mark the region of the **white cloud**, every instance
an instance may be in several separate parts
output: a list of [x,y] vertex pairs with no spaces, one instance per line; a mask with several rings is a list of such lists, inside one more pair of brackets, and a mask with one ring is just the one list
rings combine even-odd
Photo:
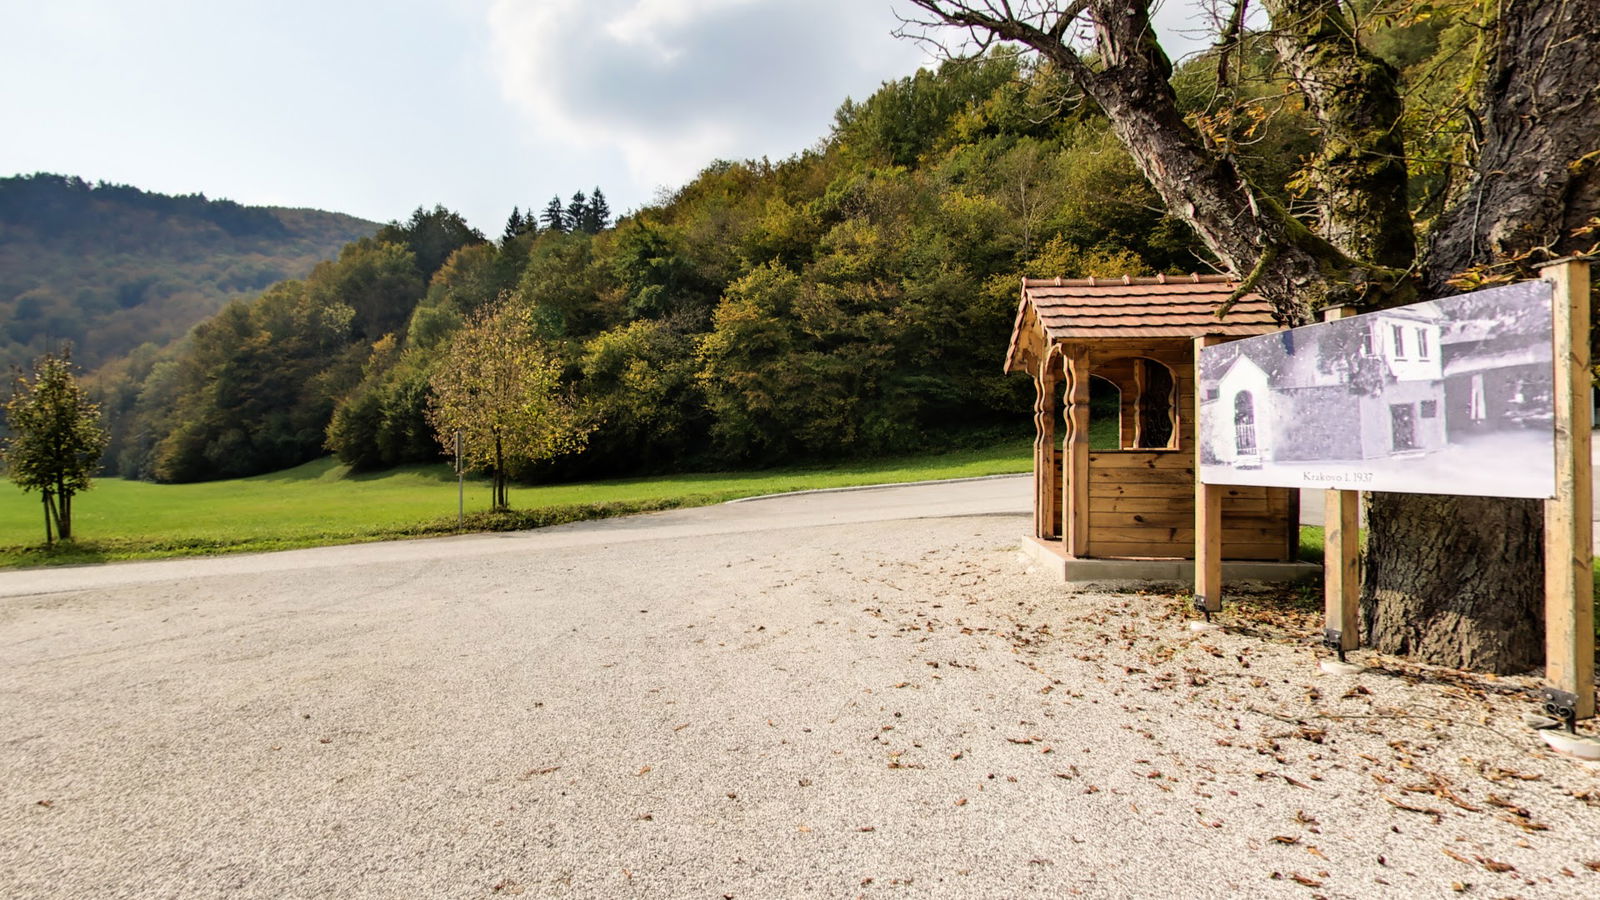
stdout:
[[846,97],[865,98],[883,81],[908,75],[926,58],[919,47],[889,35],[896,23],[889,3],[858,0],[493,0],[488,8],[495,71],[506,99],[524,116],[536,139],[621,153],[640,188],[681,184],[715,158],[786,157],[825,136],[833,111]]

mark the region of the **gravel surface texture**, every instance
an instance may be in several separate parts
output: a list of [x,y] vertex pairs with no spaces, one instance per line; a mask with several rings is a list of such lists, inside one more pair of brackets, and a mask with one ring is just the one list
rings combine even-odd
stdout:
[[1600,897],[1600,767],[1551,755],[1520,721],[1531,680],[1482,678],[1383,660],[1356,677],[1320,674],[1313,612],[1279,597],[1231,603],[1225,632],[1189,632],[1176,597],[1067,593],[1019,561],[1027,488],[1001,482],[797,497],[505,535],[0,575],[0,894],[24,897],[1239,897]]

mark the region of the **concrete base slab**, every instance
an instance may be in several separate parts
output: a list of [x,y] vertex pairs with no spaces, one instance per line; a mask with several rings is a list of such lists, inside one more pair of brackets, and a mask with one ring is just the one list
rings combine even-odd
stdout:
[[1353,675],[1358,674],[1365,670],[1365,667],[1358,664],[1333,660],[1324,660],[1319,663],[1319,667],[1322,672],[1332,675]]
[[[1028,561],[1051,577],[1066,583],[1070,590],[1111,589],[1192,588],[1194,584],[1194,561],[1190,559],[1164,558],[1075,558],[1066,556],[1060,549],[1060,542],[1027,537],[1019,548]],[[1222,576],[1225,585],[1239,585],[1245,583],[1273,585],[1314,581],[1321,577],[1322,566],[1305,562],[1224,561]]]

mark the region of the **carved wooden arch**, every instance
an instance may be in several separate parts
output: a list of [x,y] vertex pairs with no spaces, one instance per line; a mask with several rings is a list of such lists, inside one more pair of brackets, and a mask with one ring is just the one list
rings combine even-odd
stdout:
[[1120,449],[1171,450],[1180,449],[1181,418],[1178,376],[1167,363],[1145,356],[1121,356],[1096,364],[1092,374],[1114,384],[1121,393],[1119,443]]
[[1034,523],[1036,536],[1046,539],[1057,538],[1062,535],[1062,507],[1060,487],[1061,445],[1056,439],[1057,412],[1062,408],[1060,389],[1065,379],[1064,359],[1061,347],[1053,344],[1045,353],[1037,368],[1032,374],[1036,392],[1034,415],[1036,438],[1034,446]]

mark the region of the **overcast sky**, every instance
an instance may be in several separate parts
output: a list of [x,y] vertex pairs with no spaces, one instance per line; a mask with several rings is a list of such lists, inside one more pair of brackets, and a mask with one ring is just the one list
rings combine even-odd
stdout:
[[[50,171],[170,193],[202,193],[250,204],[317,207],[384,221],[405,217],[417,205],[445,204],[491,235],[499,232],[512,206],[542,206],[550,197],[602,186],[617,213],[650,202],[660,188],[675,189],[715,158],[790,157],[826,135],[835,109],[845,97],[865,98],[886,80],[907,76],[928,62],[923,48],[895,37],[894,0],[121,0],[0,0],[0,175]],[[1193,27],[1171,12],[1175,28]]]

